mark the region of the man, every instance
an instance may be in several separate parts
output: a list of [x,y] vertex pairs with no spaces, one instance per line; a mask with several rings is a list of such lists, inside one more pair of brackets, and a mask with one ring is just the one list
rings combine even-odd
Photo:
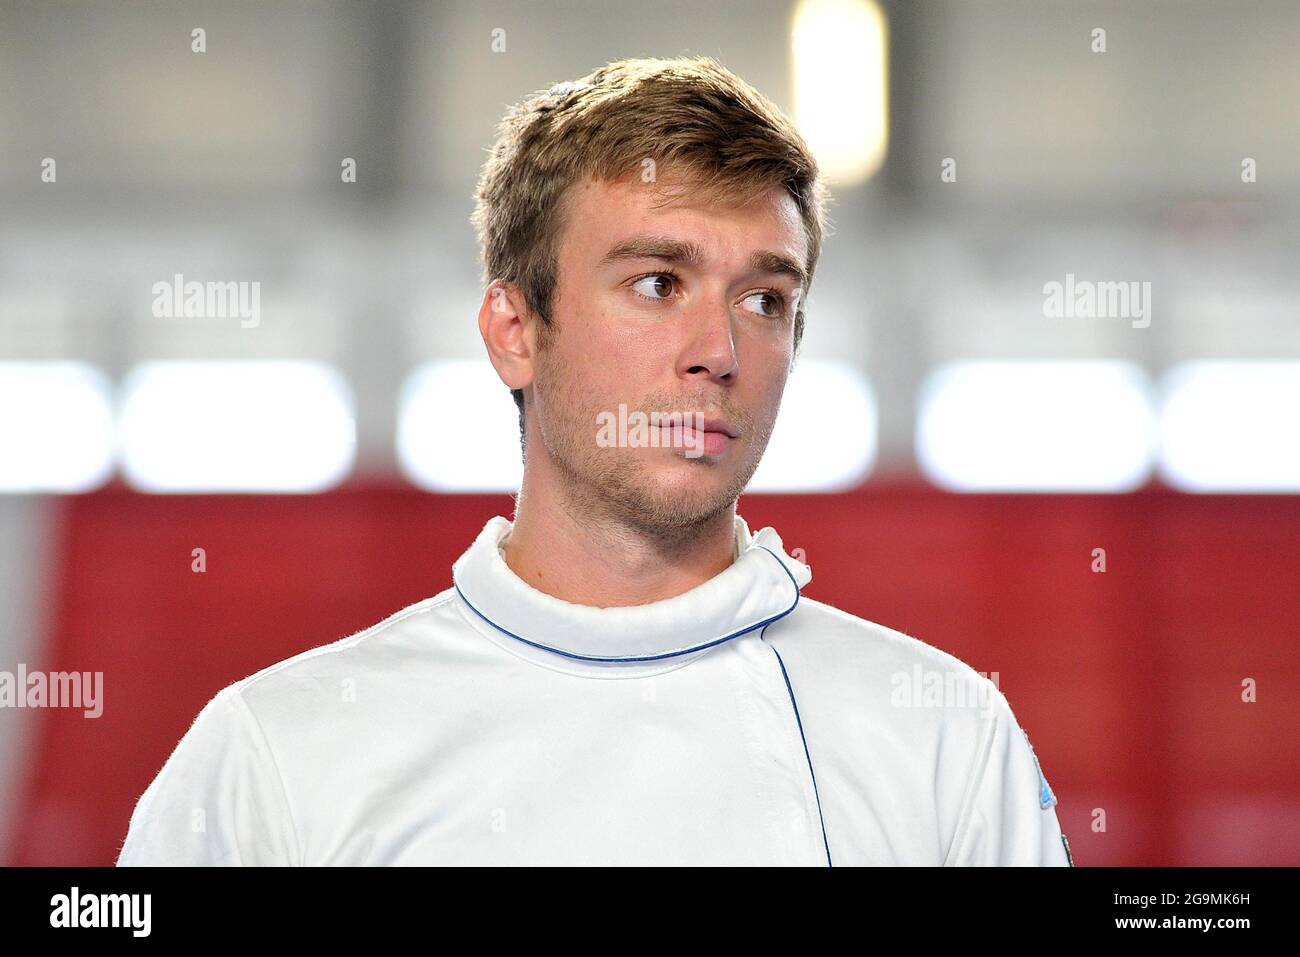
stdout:
[[490,360],[519,405],[525,468],[514,520],[494,517],[453,567],[453,586],[359,634],[296,656],[225,688],[205,707],[137,806],[118,864],[441,864],[1062,865],[1070,862],[1046,782],[1006,700],[990,681],[934,647],[799,595],[812,571],[787,553],[773,528],[752,533],[734,507],[764,452],[804,325],[803,303],[821,248],[825,194],[807,146],[773,104],[709,58],[620,61],[533,97],[507,114],[479,185],[475,215],[488,283],[478,321]]

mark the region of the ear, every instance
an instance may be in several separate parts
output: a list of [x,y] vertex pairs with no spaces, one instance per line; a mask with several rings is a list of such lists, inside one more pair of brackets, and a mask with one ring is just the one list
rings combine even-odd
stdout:
[[486,289],[479,315],[479,327],[490,360],[504,383],[511,389],[524,389],[533,382],[533,369],[534,321],[540,321],[528,310],[518,289],[511,284],[496,279]]

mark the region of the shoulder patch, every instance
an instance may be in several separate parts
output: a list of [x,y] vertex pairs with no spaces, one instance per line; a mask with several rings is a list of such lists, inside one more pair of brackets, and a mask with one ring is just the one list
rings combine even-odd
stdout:
[[1030,743],[1026,732],[1022,728],[1022,733],[1033,757],[1039,778],[1039,797],[1041,809],[1045,810],[1057,804],[1057,800],[1044,775],[1031,743]]

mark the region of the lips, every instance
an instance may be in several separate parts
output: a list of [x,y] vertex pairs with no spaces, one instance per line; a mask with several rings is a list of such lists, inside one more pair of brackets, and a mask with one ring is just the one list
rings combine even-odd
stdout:
[[704,422],[704,432],[718,432],[726,435],[732,438],[736,438],[739,433],[731,424],[724,419],[705,417]]
[[680,415],[680,425],[684,428],[695,429],[696,423],[703,419],[703,433],[719,433],[732,438],[737,438],[740,432],[727,420],[719,416],[711,416],[697,412],[687,412],[683,413],[660,413],[660,427],[669,427],[666,423],[670,422],[670,416]]

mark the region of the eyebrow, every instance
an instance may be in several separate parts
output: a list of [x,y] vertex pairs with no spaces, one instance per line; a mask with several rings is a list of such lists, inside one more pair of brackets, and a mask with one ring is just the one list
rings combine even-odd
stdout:
[[[659,237],[639,236],[620,241],[610,248],[600,260],[599,265],[603,266],[626,260],[641,259],[656,259],[671,263],[680,263],[700,268],[705,260],[701,247],[693,242]],[[770,274],[787,275],[794,278],[802,289],[807,287],[807,276],[805,268],[795,260],[783,254],[768,250],[759,250],[751,254],[748,261],[749,271]]]

